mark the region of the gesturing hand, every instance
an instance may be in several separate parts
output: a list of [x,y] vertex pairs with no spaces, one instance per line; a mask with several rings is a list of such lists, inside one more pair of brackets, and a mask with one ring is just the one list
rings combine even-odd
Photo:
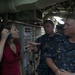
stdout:
[[63,75],[73,75],[75,74],[68,71],[61,69],[61,70],[63,73]]
[[28,51],[33,50],[34,50],[38,44],[39,46],[40,44],[41,43],[29,42],[28,43],[27,47],[26,45],[27,50],[30,50]]

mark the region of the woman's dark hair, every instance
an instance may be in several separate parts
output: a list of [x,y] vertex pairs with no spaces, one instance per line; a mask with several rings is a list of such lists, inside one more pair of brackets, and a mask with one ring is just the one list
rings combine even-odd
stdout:
[[1,34],[1,33],[4,28],[10,30],[13,24],[15,24],[17,23],[13,21],[9,21],[1,25],[0,26],[0,36]]
[[[12,25],[16,25],[16,22],[14,21],[9,21],[5,23],[3,23],[5,24],[0,27],[0,41],[1,39],[1,33],[4,28],[10,30],[11,30],[12,26]],[[7,38],[7,42],[9,39],[10,38]],[[15,42],[16,42],[16,41],[15,40]]]
[[46,23],[50,23],[53,27],[54,25],[54,23],[50,20],[45,20],[43,23],[44,26]]
[[0,25],[0,41],[1,39],[1,33],[4,28],[10,30],[11,29],[13,24],[16,24],[16,22],[12,21],[8,21],[6,22],[2,25]]
[[8,29],[9,30],[13,27],[11,26],[16,24],[16,22],[14,21],[9,21],[4,24],[4,28]]

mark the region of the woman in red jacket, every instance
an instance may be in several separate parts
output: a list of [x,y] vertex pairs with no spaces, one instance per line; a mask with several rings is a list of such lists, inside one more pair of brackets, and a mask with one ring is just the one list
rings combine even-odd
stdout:
[[19,43],[15,41],[17,40],[16,39],[20,38],[19,37],[19,32],[17,28],[16,27],[16,23],[12,21],[8,22],[4,25],[4,26],[1,32],[0,48],[0,75],[20,75],[20,66],[19,62],[21,58],[20,49],[21,48]]

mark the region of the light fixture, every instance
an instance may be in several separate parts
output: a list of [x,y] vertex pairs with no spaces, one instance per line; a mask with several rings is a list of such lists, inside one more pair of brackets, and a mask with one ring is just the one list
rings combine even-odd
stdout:
[[57,22],[61,23],[59,24],[64,24],[64,21],[62,21],[62,18],[57,16],[52,17],[55,18]]

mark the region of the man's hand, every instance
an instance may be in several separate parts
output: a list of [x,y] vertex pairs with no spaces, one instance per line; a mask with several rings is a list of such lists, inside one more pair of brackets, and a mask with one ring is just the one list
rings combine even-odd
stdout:
[[61,69],[61,70],[63,74],[61,75],[73,75],[75,74],[68,71]]
[[30,42],[28,42],[28,46],[27,44],[26,48],[28,51],[32,51],[36,49],[37,47],[35,46],[40,45],[40,43]]
[[56,75],[64,75],[63,71],[59,69],[56,73]]

